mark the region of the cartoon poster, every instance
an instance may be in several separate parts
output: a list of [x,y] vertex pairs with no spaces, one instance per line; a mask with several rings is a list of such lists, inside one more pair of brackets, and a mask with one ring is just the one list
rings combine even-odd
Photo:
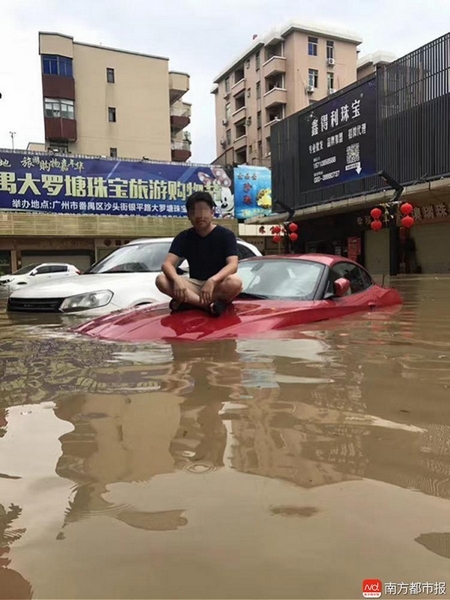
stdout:
[[246,219],[256,216],[266,216],[272,214],[271,170],[265,167],[243,165],[234,169],[234,187],[235,215],[237,219]]

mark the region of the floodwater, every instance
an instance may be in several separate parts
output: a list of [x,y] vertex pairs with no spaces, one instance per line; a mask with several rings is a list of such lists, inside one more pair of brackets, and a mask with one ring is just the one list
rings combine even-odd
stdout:
[[0,309],[0,598],[350,598],[361,598],[363,579],[379,578],[387,591],[410,595],[417,583],[433,585],[410,597],[438,597],[436,584],[450,589],[450,277],[405,277],[394,281],[406,300],[400,311],[371,313],[311,327],[290,339],[195,344],[119,345],[76,338],[57,317],[18,315],[11,319]]

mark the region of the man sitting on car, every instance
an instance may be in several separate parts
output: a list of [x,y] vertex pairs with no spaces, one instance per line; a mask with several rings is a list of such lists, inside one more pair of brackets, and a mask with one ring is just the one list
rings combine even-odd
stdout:
[[[207,192],[195,192],[186,201],[187,215],[193,227],[179,233],[173,240],[167,256],[162,266],[162,273],[155,279],[158,289],[172,298],[170,305],[172,312],[196,307],[204,309],[216,316],[222,314],[226,307],[242,290],[242,281],[236,274],[238,266],[237,240],[233,231],[213,223],[215,205],[211,195]],[[177,274],[176,268],[181,259],[186,259],[189,265],[189,278]]]

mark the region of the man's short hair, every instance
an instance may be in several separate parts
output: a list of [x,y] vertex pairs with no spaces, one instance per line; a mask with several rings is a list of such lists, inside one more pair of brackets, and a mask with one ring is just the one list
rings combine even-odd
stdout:
[[188,198],[186,202],[186,208],[188,212],[194,207],[196,203],[201,202],[205,202],[211,209],[215,209],[215,204],[211,195],[209,192],[202,191],[198,191],[191,194]]

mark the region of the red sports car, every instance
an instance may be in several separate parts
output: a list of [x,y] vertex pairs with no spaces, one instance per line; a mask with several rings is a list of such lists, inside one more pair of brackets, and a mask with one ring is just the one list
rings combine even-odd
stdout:
[[278,332],[288,332],[309,323],[341,317],[352,313],[402,304],[402,298],[395,289],[382,287],[374,283],[368,272],[357,263],[339,256],[310,254],[257,257],[240,261],[238,273],[243,282],[243,291],[220,317],[216,317],[200,309],[171,313],[167,303],[125,310],[107,315],[88,322],[76,328],[75,332],[103,340],[126,342],[181,341],[197,341],[261,337],[271,337]]

